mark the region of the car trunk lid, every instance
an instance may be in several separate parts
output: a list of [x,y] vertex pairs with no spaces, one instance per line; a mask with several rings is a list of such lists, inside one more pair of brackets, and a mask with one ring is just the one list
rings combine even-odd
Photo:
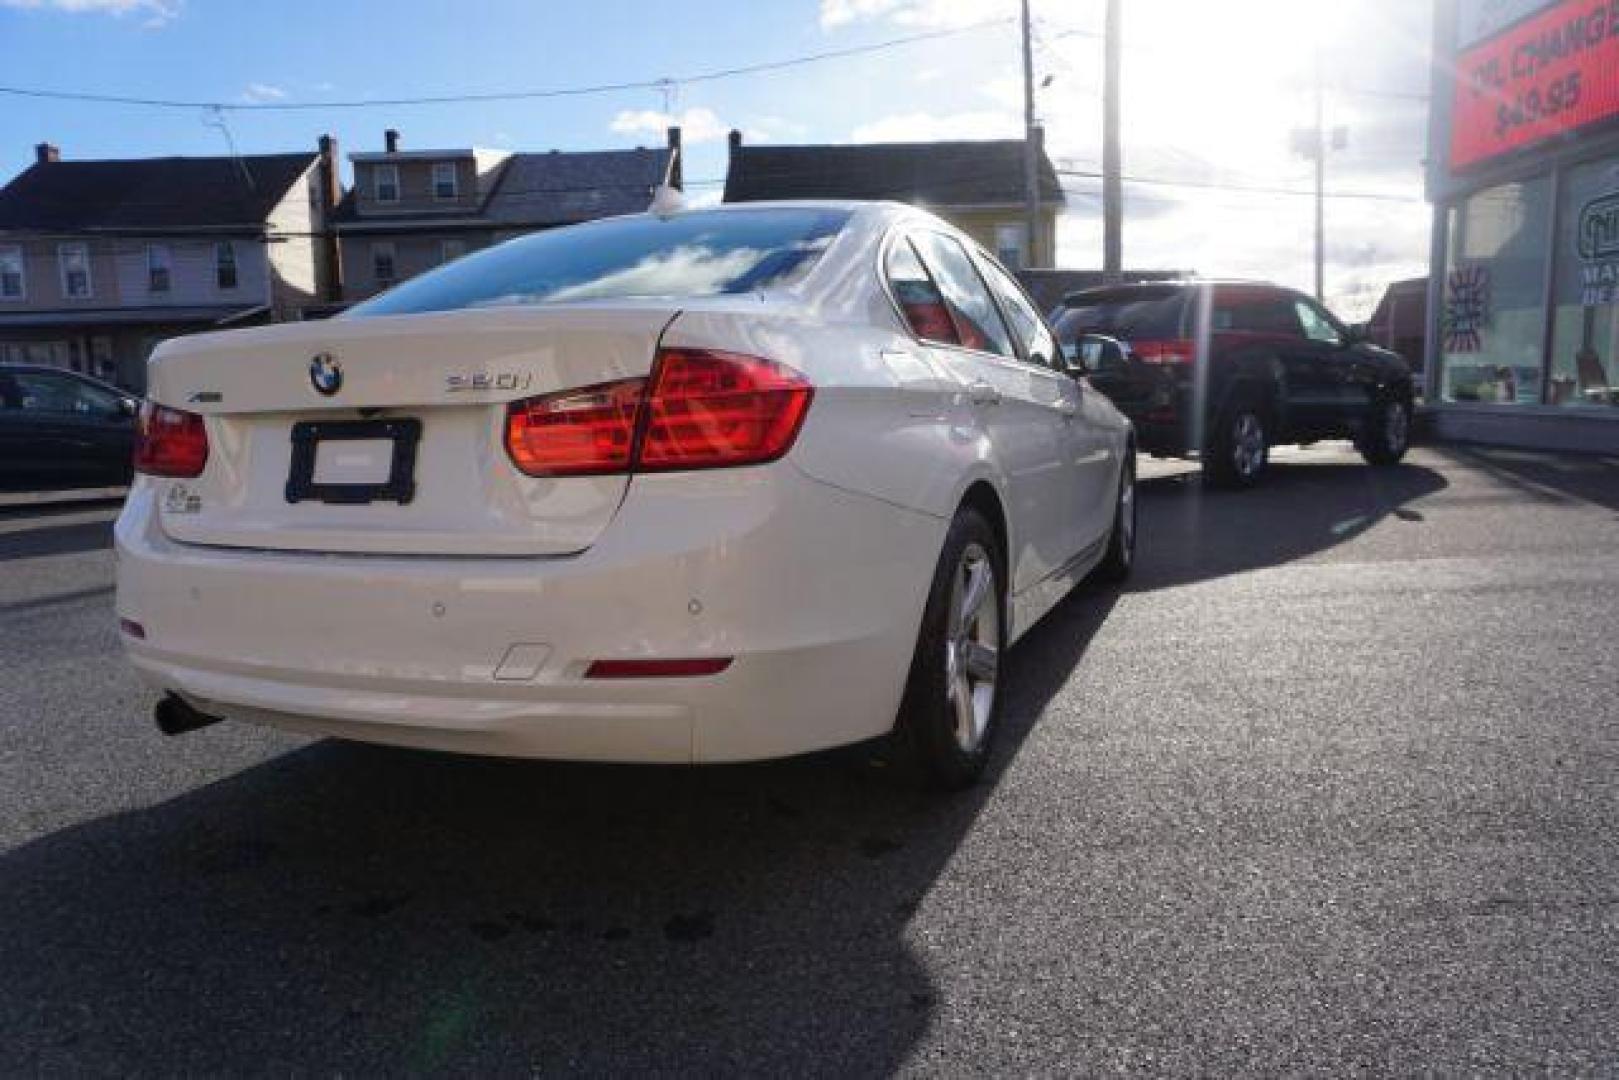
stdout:
[[151,361],[149,394],[157,403],[205,415],[210,457],[200,478],[156,480],[161,526],[180,542],[271,550],[409,555],[522,556],[571,554],[589,547],[615,515],[629,481],[626,475],[533,478],[515,469],[503,443],[507,405],[524,398],[649,374],[662,332],[677,312],[666,304],[582,305],[486,309],[292,324],[178,339],[165,344]]

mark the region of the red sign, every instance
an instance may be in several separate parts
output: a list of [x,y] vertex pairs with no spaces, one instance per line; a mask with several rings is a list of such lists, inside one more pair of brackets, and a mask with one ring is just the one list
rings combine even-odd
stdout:
[[1461,54],[1457,62],[1450,154],[1451,169],[1457,170],[1619,114],[1619,0],[1566,0]]

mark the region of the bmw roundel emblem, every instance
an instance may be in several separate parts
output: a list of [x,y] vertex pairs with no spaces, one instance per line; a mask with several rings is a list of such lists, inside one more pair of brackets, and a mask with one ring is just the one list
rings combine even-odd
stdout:
[[343,381],[342,369],[337,360],[332,354],[323,352],[312,358],[309,369],[310,381],[315,390],[325,396],[335,395],[341,388]]

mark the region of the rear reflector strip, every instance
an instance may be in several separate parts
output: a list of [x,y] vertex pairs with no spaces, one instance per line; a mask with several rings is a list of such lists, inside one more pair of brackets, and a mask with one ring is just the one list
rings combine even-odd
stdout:
[[731,667],[732,657],[717,658],[649,659],[595,660],[588,666],[584,678],[590,679],[690,678],[718,674]]

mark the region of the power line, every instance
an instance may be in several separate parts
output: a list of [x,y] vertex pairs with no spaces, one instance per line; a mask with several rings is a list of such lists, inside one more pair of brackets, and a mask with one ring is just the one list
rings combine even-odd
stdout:
[[[1276,186],[1184,180],[1125,175],[1123,179],[1127,183],[1226,191],[1235,191],[1314,198],[1314,191]],[[1328,198],[1353,199],[1410,203],[1426,202],[1421,197],[1401,195],[1390,192],[1365,192],[1337,191],[1325,193]],[[1058,175],[1086,179],[1102,179],[1101,173],[1060,168]]]
[[928,41],[940,40],[1012,22],[1004,17],[947,29],[923,32],[864,45],[813,53],[789,58],[691,74],[683,77],[648,79],[570,87],[398,98],[384,98],[315,102],[226,102],[143,97],[0,85],[0,94],[28,98],[99,104],[176,109],[200,109],[242,112],[280,112],[501,102],[585,96],[663,88],[673,84],[697,84],[781,70],[859,55],[865,55]]

